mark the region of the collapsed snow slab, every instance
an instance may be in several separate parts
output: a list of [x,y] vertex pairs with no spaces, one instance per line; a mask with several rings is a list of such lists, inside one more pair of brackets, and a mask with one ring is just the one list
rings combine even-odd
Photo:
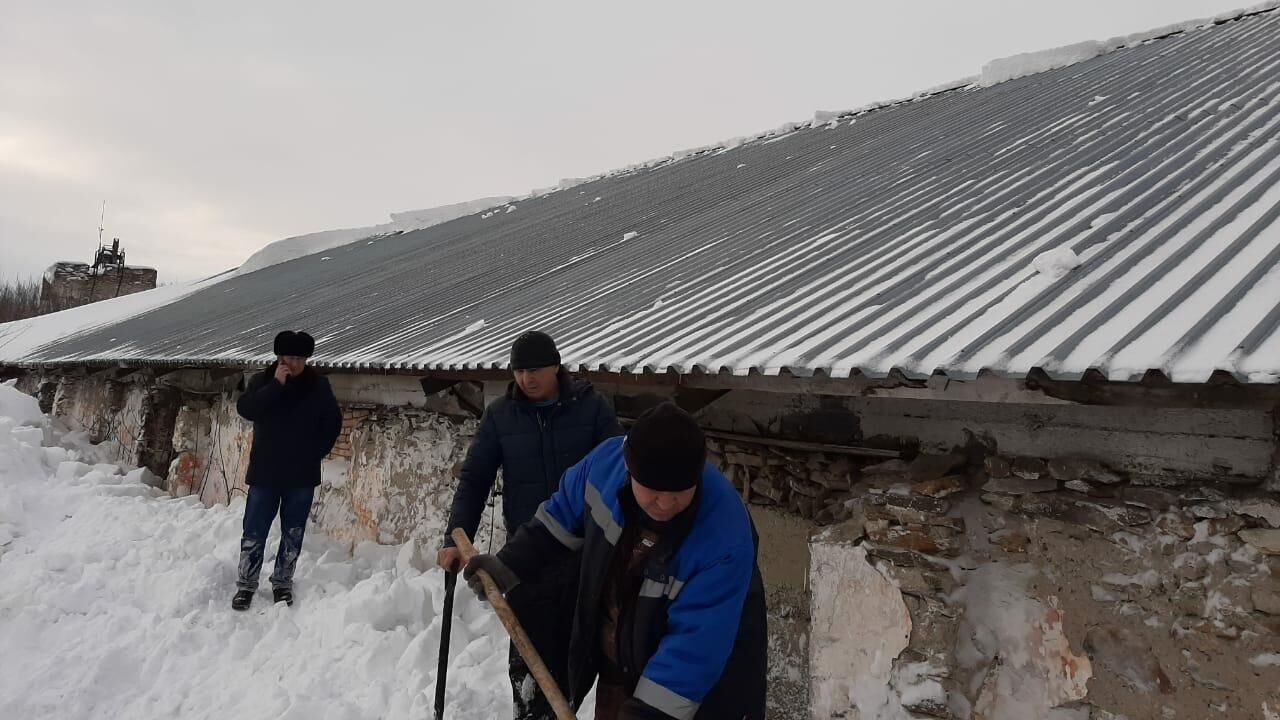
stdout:
[[16,381],[8,381],[0,384],[0,417],[5,417],[11,420],[13,425],[18,426],[24,425],[37,426],[44,424],[45,418],[35,398],[23,393],[16,388]]

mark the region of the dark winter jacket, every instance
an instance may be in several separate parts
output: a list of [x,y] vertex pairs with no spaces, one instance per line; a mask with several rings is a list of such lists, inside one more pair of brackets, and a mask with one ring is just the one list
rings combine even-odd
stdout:
[[[489,494],[500,466],[503,471],[503,509],[505,525],[509,534],[532,518],[539,505],[556,491],[563,473],[605,439],[621,434],[622,430],[608,402],[585,381],[574,379],[562,368],[559,375],[559,403],[549,408],[539,409],[511,382],[506,395],[490,403],[483,414],[479,428],[466,456],[453,502],[448,529],[461,528],[474,539]],[[446,533],[445,546],[454,545]]]
[[[647,558],[637,597],[626,602],[617,630],[617,670],[636,684],[633,700],[643,702],[643,715],[683,719],[764,718],[767,648],[764,589],[757,562],[758,539],[746,507],[727,479],[709,463],[705,468],[694,504],[663,530],[663,537]],[[638,509],[630,495],[628,472],[623,460],[623,438],[607,440],[563,476],[560,489],[537,510],[534,520],[522,526],[497,556],[519,579],[532,579],[556,557],[581,552],[578,602],[571,643],[569,693],[575,707],[581,706],[599,671],[604,588],[618,543]]]
[[342,414],[328,381],[309,367],[282,385],[273,378],[277,364],[273,364],[264,371],[253,376],[237,402],[237,410],[242,417],[253,422],[254,432],[246,481],[248,485],[287,489],[318,486],[321,478],[321,461],[331,450],[341,430]]

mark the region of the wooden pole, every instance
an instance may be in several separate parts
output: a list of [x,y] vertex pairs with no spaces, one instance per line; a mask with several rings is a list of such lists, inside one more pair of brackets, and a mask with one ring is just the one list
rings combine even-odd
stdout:
[[814,452],[823,452],[873,458],[898,459],[902,454],[894,450],[825,443],[808,442],[755,436],[709,430],[704,430],[704,434],[708,437],[729,441]]
[[[733,433],[704,429],[704,436],[727,441],[787,449],[848,455],[872,458],[897,459],[901,457],[901,453],[895,450],[836,444],[791,440]],[[618,420],[623,426],[633,425],[636,419],[619,416]]]
[[[552,708],[558,720],[575,720],[575,715],[517,618],[514,612],[487,572],[480,570],[478,575],[484,587],[487,599],[507,631],[511,639]],[[463,530],[456,527],[451,535],[465,563],[478,554]]]

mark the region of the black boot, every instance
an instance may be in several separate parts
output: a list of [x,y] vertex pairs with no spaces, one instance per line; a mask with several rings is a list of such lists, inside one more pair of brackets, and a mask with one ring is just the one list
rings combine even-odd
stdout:
[[294,602],[293,594],[290,588],[273,588],[273,598],[275,603],[285,602],[287,606],[292,606]]
[[239,611],[244,611],[249,609],[254,595],[253,591],[241,589],[234,594],[232,601],[232,609]]

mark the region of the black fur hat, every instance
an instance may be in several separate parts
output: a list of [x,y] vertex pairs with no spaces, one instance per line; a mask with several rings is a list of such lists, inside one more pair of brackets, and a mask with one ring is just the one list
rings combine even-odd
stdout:
[[278,356],[294,356],[308,358],[314,354],[315,346],[315,341],[308,333],[300,331],[282,331],[274,338],[273,353]]

